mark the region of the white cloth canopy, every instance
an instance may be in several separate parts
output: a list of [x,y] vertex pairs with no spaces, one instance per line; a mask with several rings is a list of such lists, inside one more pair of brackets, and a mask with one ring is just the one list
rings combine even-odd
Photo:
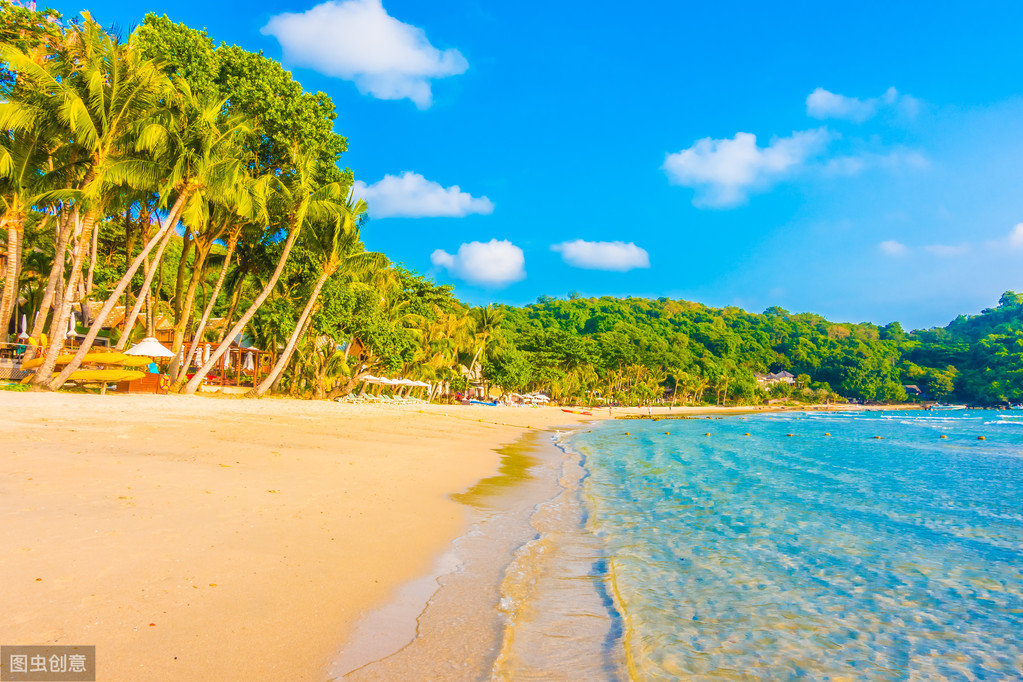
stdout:
[[246,353],[243,368],[248,371],[254,371],[254,357],[252,352]]
[[138,356],[159,357],[174,357],[173,352],[165,347],[152,337],[147,337],[124,352],[128,355]]

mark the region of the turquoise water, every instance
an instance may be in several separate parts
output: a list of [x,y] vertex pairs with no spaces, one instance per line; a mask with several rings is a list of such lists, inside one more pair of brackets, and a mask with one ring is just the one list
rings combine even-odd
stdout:
[[604,555],[599,562],[614,602],[608,605],[616,635],[606,646],[621,649],[626,674],[645,679],[701,676],[735,678],[1005,679],[1023,677],[1023,417],[1010,412],[970,411],[966,412],[842,413],[753,415],[743,418],[605,422],[571,438],[568,446],[581,454],[587,474],[581,485],[586,529],[601,538]]

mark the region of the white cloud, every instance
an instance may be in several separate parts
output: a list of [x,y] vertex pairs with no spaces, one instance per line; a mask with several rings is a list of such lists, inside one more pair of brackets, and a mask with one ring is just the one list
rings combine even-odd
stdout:
[[920,101],[908,95],[900,95],[894,87],[890,87],[880,97],[863,99],[841,95],[818,87],[806,99],[807,115],[819,119],[841,119],[861,123],[873,117],[883,110],[892,110],[911,118],[916,115],[919,108]]
[[631,242],[627,243],[621,241],[607,242],[594,242],[579,239],[552,245],[551,250],[561,253],[564,262],[573,267],[588,269],[623,272],[637,268],[650,268],[649,257],[647,251]]
[[897,149],[886,153],[877,153],[867,152],[849,155],[841,155],[828,159],[824,166],[824,171],[829,174],[836,175],[854,175],[871,168],[879,168],[890,171],[899,171],[904,169],[921,170],[929,168],[930,164],[927,158],[918,151],[904,149]]
[[933,255],[941,257],[952,257],[962,255],[970,251],[971,245],[965,242],[957,245],[936,244],[923,246],[922,248]]
[[1012,229],[1008,237],[1008,243],[1011,248],[1019,248],[1023,247],[1023,222],[1016,224]]
[[900,256],[904,255],[908,252],[908,248],[902,243],[895,240],[882,241],[879,245],[881,252],[890,256]]
[[695,206],[732,207],[745,201],[749,191],[768,186],[795,172],[808,159],[821,152],[832,137],[825,128],[811,130],[794,132],[790,137],[774,138],[766,148],[757,146],[755,134],[740,132],[731,139],[719,139],[705,138],[697,141],[692,147],[668,154],[662,167],[672,183],[696,189]]
[[375,218],[396,217],[463,217],[470,214],[491,214],[495,205],[486,197],[474,197],[456,185],[445,188],[440,184],[411,171],[405,171],[399,176],[389,174],[372,185],[357,180],[354,185],[355,196],[366,200],[370,215]]
[[353,81],[362,93],[381,99],[409,99],[423,110],[432,104],[431,79],[463,74],[469,65],[458,49],[439,50],[430,44],[423,29],[402,22],[387,13],[380,0],[346,0],[324,2],[302,13],[287,12],[274,16],[261,30],[262,34],[274,36],[281,45],[287,62],[308,67],[327,75]]
[[431,261],[434,266],[445,268],[454,276],[473,284],[496,287],[504,286],[525,278],[524,255],[522,250],[509,241],[493,239],[488,242],[477,242],[463,243],[459,248],[457,254],[451,254],[441,249],[435,250],[431,255]]

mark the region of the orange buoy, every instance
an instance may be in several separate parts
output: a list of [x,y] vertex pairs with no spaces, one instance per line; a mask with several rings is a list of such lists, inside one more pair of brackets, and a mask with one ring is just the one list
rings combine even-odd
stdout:
[[794,437],[794,434],[790,433],[786,434],[786,437]]
[[977,440],[986,440],[985,436],[979,436],[978,435]]
[[705,436],[711,436],[711,433],[707,432],[709,433],[705,433]]
[[625,432],[625,435],[631,435],[630,432]]
[[666,432],[668,431],[664,432],[666,436],[667,435],[670,435],[670,432]]
[[872,438],[877,439],[885,439],[881,436],[875,436]]
[[830,438],[831,434],[827,432],[823,435]]
[[744,436],[750,436],[751,434],[747,432],[748,433],[744,433]]
[[941,434],[940,439],[946,439],[949,437],[946,435],[942,435]]

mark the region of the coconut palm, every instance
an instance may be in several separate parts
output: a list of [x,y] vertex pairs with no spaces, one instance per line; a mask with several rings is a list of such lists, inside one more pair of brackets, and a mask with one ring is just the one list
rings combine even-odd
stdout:
[[[224,102],[198,102],[185,87],[175,99],[175,111],[161,112],[163,120],[148,121],[142,126],[135,144],[136,150],[146,153],[143,157],[123,157],[106,170],[109,180],[138,188],[154,185],[163,189],[162,196],[176,196],[168,217],[127,269],[97,315],[73,359],[47,386],[52,390],[58,389],[77,368],[102,328],[107,316],[123,293],[150,251],[157,247],[156,262],[161,256],[179,216],[193,225],[209,221],[209,202],[237,196],[237,186],[244,168],[241,160],[236,154],[235,136],[247,128],[239,121],[232,120],[221,125],[218,116]],[[168,171],[162,160],[169,153],[172,159],[169,176],[158,183],[152,181]],[[151,280],[156,268],[150,266],[147,279]],[[146,281],[141,289],[146,290],[151,282]]]
[[130,146],[137,126],[157,108],[161,99],[171,91],[169,79],[151,62],[141,58],[131,39],[123,44],[105,32],[87,13],[83,13],[84,21],[66,30],[62,43],[50,60],[41,62],[11,45],[0,46],[0,59],[8,63],[26,87],[15,88],[7,101],[0,103],[0,127],[21,134],[39,130],[42,125],[58,125],[67,144],[65,152],[79,169],[77,180],[50,197],[74,203],[81,214],[81,229],[75,246],[71,272],[61,298],[61,305],[51,323],[51,341],[44,361],[33,380],[35,387],[47,384],[63,344],[62,333],[79,289],[83,262],[91,244],[93,229],[103,214],[111,170]]
[[299,339],[305,330],[314,306],[327,279],[340,271],[350,277],[357,277],[371,271],[384,269],[388,263],[383,254],[365,252],[360,238],[358,224],[367,209],[365,202],[350,197],[339,206],[341,212],[335,217],[312,227],[310,242],[320,266],[319,275],[306,304],[283,351],[268,376],[248,393],[248,397],[261,397],[277,380],[281,373],[290,361]]
[[478,376],[477,364],[489,341],[499,330],[504,317],[503,311],[489,303],[487,306],[481,306],[473,309],[471,314],[474,326],[475,339],[478,346],[469,368],[470,376]]
[[3,290],[0,296],[0,341],[6,341],[8,325],[18,296],[17,285],[21,268],[22,248],[25,227],[33,207],[39,204],[46,193],[49,178],[38,171],[46,165],[48,151],[37,126],[33,129],[17,131],[4,131],[0,136],[0,229],[7,232],[7,259]]
[[217,364],[232,342],[243,330],[245,326],[271,293],[279,280],[294,245],[303,227],[310,221],[329,220],[340,214],[342,191],[338,183],[319,184],[320,159],[310,154],[303,154],[296,142],[291,151],[292,173],[286,178],[274,178],[275,186],[272,195],[273,211],[281,216],[282,227],[288,232],[275,268],[262,290],[246,311],[230,330],[203,366],[195,373],[182,390],[186,394],[194,393],[210,370]]

